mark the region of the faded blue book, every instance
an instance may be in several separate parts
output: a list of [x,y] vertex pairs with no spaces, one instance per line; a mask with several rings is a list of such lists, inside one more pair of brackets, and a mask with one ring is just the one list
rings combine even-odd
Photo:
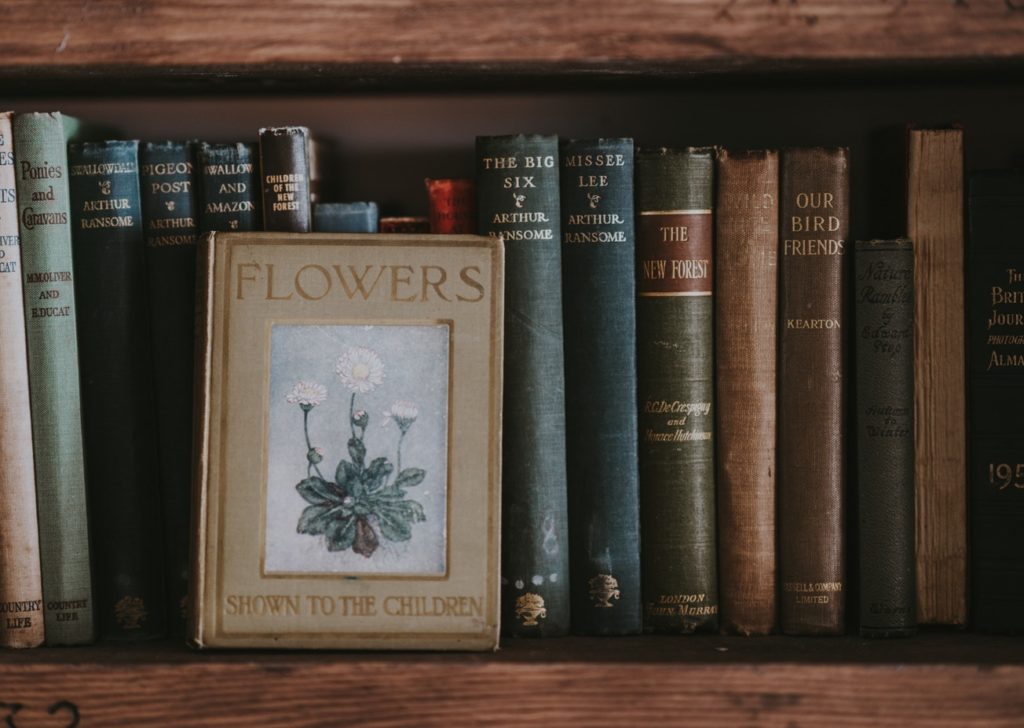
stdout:
[[77,120],[56,112],[16,114],[12,125],[19,172],[16,182],[20,227],[33,436],[36,454],[35,468],[46,643],[50,645],[88,644],[94,640],[94,623],[79,376],[79,353],[76,335],[77,315],[66,144],[80,128]]
[[318,232],[359,233],[377,233],[379,220],[378,205],[374,202],[338,202],[334,203],[318,203],[313,206],[313,231]]

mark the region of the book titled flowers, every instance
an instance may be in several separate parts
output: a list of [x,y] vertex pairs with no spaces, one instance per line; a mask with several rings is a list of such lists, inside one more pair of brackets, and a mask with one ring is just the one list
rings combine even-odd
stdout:
[[216,233],[203,251],[205,318],[199,422],[193,613],[190,637],[196,646],[487,649],[496,646],[498,622],[498,548],[500,524],[500,413],[502,330],[502,246],[500,241],[473,236],[349,236]]

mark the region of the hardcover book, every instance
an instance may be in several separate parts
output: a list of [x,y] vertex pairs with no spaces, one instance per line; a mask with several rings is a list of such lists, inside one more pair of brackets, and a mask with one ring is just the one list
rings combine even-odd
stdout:
[[43,590],[41,578],[36,489],[34,474],[31,412],[26,344],[26,312],[23,301],[22,259],[19,232],[12,112],[2,112],[0,116],[0,438],[4,452],[0,460],[0,611],[0,647],[36,647],[44,640]]
[[378,229],[380,233],[387,234],[425,234],[430,232],[430,223],[428,217],[414,216],[406,216],[402,217],[388,216],[390,217],[380,217]]
[[721,149],[717,159],[715,345],[718,453],[717,470],[719,546],[719,581],[722,631],[746,635],[770,633],[777,625],[776,490],[776,321],[778,273],[779,153],[773,150],[734,152]]
[[912,635],[916,629],[914,510],[914,363],[913,358],[914,296],[914,252],[911,240],[856,241],[854,253],[854,294],[856,374],[855,412],[856,416],[860,623],[860,635],[871,637],[892,637]]
[[922,623],[965,625],[967,621],[967,474],[966,387],[964,325],[964,173],[963,131],[959,129],[912,130],[909,135],[909,162],[907,178],[907,234],[915,246],[915,446],[917,620]]
[[294,235],[261,233],[215,234],[206,238],[200,253],[201,301],[193,550],[190,640],[199,647],[273,647],[389,649],[495,649],[499,622],[499,576],[503,266],[502,242],[477,236]]
[[68,154],[78,326],[85,460],[94,557],[95,617],[101,639],[133,641],[163,637],[165,630],[165,594],[153,369],[146,281],[145,245],[140,202],[138,141],[121,140],[101,142],[73,142],[68,145]]
[[968,348],[970,381],[969,448],[970,476],[972,624],[984,632],[1024,633],[1024,552],[1021,548],[1021,534],[1024,529],[1024,431],[1021,426],[1024,409],[1024,254],[1018,232],[1024,224],[1024,172],[974,172],[969,179],[970,236],[967,251]]
[[28,353],[29,390],[31,394],[33,448],[46,456],[35,460],[46,640],[49,645],[89,644],[95,638],[82,426],[75,284],[73,272],[71,214],[68,183],[67,142],[79,128],[78,121],[57,112],[19,114],[14,118],[14,137],[20,171],[17,180]]
[[192,465],[192,411],[196,252],[198,231],[192,142],[142,143],[139,151],[141,203],[145,244],[156,400],[160,482],[163,510],[168,623],[172,634],[183,635],[187,581],[189,509]]
[[713,150],[706,148],[639,150],[636,160],[637,253],[637,341],[639,452],[644,630],[679,633],[717,629],[719,610],[717,584],[715,499],[713,361]]
[[558,140],[554,136],[518,135],[476,138],[479,232],[493,237],[500,236],[506,241],[506,356],[504,446],[504,480],[503,617],[504,630],[511,636],[542,637],[566,635],[570,620],[568,529],[565,436],[562,282],[561,269]]
[[428,196],[430,232],[437,234],[456,234],[475,233],[477,224],[476,203],[476,183],[470,179],[431,179],[427,178],[425,184]]
[[289,126],[264,128],[259,130],[260,177],[262,188],[263,229],[270,231],[309,232],[311,228],[311,187],[310,154],[311,146],[309,130],[304,127]]
[[256,145],[243,143],[225,144],[200,143],[196,152],[198,185],[199,232],[224,231],[241,232],[261,229],[261,190],[258,163],[258,151]]
[[636,402],[635,236],[633,194],[634,145],[632,139],[565,140],[560,148],[564,330],[565,334],[566,408],[572,415],[566,424],[570,537],[572,621],[574,631],[586,634],[628,634],[641,632],[640,551],[636,408],[622,404]]
[[779,318],[778,526],[781,628],[785,634],[834,635],[843,633],[846,595],[844,508],[845,473],[846,327],[846,248],[849,226],[849,152],[846,148],[809,148],[785,150],[782,169]]
[[379,218],[378,207],[375,202],[338,202],[336,203],[318,203],[313,206],[313,231],[318,232],[359,233],[378,233]]

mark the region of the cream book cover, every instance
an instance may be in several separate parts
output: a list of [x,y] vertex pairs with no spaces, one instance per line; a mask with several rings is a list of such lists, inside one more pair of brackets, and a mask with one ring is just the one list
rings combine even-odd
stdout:
[[197,647],[249,647],[488,650],[496,648],[499,628],[500,448],[502,361],[503,246],[500,240],[475,236],[213,233],[200,252],[197,395],[190,640]]

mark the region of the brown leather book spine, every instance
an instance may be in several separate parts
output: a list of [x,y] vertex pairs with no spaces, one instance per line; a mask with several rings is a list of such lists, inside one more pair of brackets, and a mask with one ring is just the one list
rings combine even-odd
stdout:
[[425,184],[428,195],[430,232],[437,234],[475,234],[477,225],[476,204],[476,191],[475,182],[470,179],[426,179]]
[[967,620],[967,491],[964,301],[964,164],[963,131],[958,129],[910,130],[907,202],[907,232],[915,247],[915,329],[914,333],[915,407],[915,463],[917,618],[920,623],[965,625]]
[[771,633],[777,622],[775,519],[776,483],[776,327],[779,220],[779,152],[772,150],[731,153],[720,149],[717,161],[716,249],[715,256],[716,282],[715,314],[718,423],[718,461],[719,582],[723,632],[748,635]]
[[[11,112],[0,113],[0,441],[2,448],[0,459],[0,647],[37,647],[44,640],[44,622],[30,402],[23,290]],[[54,453],[42,453],[42,457],[52,457]]]
[[846,590],[844,571],[845,366],[846,292],[846,244],[849,226],[849,154],[847,149],[788,149],[783,156],[781,215],[780,305],[779,309],[778,500],[781,627],[787,635],[833,635],[843,633]]

